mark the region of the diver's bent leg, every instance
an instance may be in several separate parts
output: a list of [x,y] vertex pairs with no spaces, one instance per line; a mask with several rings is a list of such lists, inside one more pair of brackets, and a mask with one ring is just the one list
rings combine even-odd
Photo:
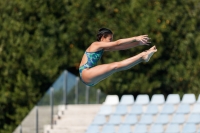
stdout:
[[141,62],[142,62],[142,60],[141,58],[143,54],[139,54],[139,55],[132,57],[128,59],[122,60],[124,61],[116,62],[108,64],[99,65],[92,68],[83,70],[82,73],[82,79],[85,81],[83,82],[89,83],[93,83],[95,84],[106,78],[116,72],[128,69]]

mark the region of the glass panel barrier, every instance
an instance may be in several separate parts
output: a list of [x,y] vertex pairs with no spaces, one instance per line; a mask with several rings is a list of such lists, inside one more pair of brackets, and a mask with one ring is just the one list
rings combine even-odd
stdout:
[[66,76],[67,72],[65,70],[58,79],[54,82],[52,86],[53,90],[53,97],[54,101],[53,99],[53,104],[56,105],[65,104],[64,98],[65,96],[64,91],[65,93],[65,84]]
[[37,104],[30,112],[22,122],[16,129],[13,133],[43,133],[44,131],[44,125],[46,129],[47,128],[53,128],[54,121],[58,118],[54,117],[56,116],[64,109],[66,109],[64,105],[71,104],[100,104],[105,101],[106,96],[107,95],[103,93],[98,89],[94,87],[90,87],[85,85],[78,77],[67,71],[64,71],[52,85]]
[[105,100],[107,95],[104,93],[100,91],[102,90],[99,90],[99,104],[102,104]]
[[89,103],[87,104],[96,104],[97,102],[97,91],[98,89],[94,87],[89,87]]
[[[61,111],[65,109],[65,100],[66,94],[65,96],[66,81],[65,83],[66,79],[67,71],[64,71],[60,76],[53,84],[51,88],[52,88],[52,100],[50,96],[50,104],[52,104],[51,111],[51,113],[49,117],[51,118],[51,122],[48,124],[51,124],[51,128],[53,128],[53,125],[57,119],[57,115],[63,112]],[[60,109],[60,112],[59,111]]]
[[65,76],[65,72],[63,72],[48,90],[44,95],[42,99],[38,102],[38,128],[39,132],[37,133],[43,133],[45,124],[46,125],[50,125],[50,129],[51,127],[51,123],[53,124],[55,120],[54,116],[58,113],[58,105],[60,105],[64,103],[63,100],[63,85]]
[[78,86],[77,90],[76,94],[77,92],[77,104],[99,104],[103,103],[106,97],[106,94],[101,92],[100,90],[94,87],[90,87],[85,85],[82,81],[78,80],[78,85],[76,86]]
[[78,96],[77,95],[78,99],[77,102],[78,100],[77,104],[85,104],[86,100],[85,98],[86,92],[86,88],[87,86],[80,80],[78,80],[78,91],[77,89],[78,94],[77,92]]
[[51,109],[50,100],[52,95],[50,94],[52,93],[50,88],[45,94],[42,99],[38,102],[37,106],[38,108],[38,133],[42,133],[43,131],[43,129],[44,125],[52,123],[51,122]]
[[65,91],[66,95],[66,103],[69,104],[75,104],[75,93],[77,85],[78,79],[77,81],[77,77],[69,72],[67,74],[67,82],[66,80],[67,84],[66,93]]
[[18,126],[13,133],[36,133],[36,118],[35,120],[36,112],[36,108],[35,106],[23,120],[21,123],[22,124]]

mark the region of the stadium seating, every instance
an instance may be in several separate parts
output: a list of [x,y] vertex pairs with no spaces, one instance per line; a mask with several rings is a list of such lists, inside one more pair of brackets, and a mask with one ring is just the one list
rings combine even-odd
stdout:
[[106,98],[104,103],[102,104],[109,105],[117,105],[119,103],[119,99],[117,95],[108,95]]
[[139,115],[143,113],[143,110],[142,105],[136,105],[132,106],[130,113],[131,114]]
[[131,129],[131,125],[125,124],[121,124],[123,125],[120,125],[118,132],[119,133],[132,133]]
[[93,130],[93,133],[200,133],[200,94],[197,99],[197,101],[194,94],[183,94],[182,100],[178,94],[172,94],[168,95],[165,102],[164,95],[160,94],[156,94],[152,96],[151,101],[149,95],[142,94],[137,96],[135,101],[133,95],[123,95],[119,101],[118,96],[114,95],[108,95],[105,100],[96,116],[86,132],[87,133],[91,133],[91,130]]
[[127,115],[123,123],[123,124],[127,124],[132,125],[136,124],[138,120],[137,119],[137,115],[134,115],[130,114],[128,115]]
[[180,96],[177,94],[169,94],[166,101],[167,104],[179,104],[180,102]]
[[161,124],[155,124],[151,126],[149,133],[162,133],[164,130],[163,125]]
[[190,114],[190,115],[187,121],[188,123],[192,123],[199,124],[200,122],[200,114]]
[[194,125],[196,124],[186,123],[183,128],[182,133],[195,133],[196,131],[196,125]]
[[134,104],[134,99],[133,95],[123,95],[121,99],[119,104],[126,105],[130,105]]
[[156,124],[168,124],[169,122],[169,115],[167,114],[160,114],[154,122]]
[[110,115],[113,111],[112,112],[112,107],[108,105],[103,105],[100,109],[99,113],[97,114],[102,115]]
[[148,124],[146,125],[153,123],[153,119],[152,115],[144,114],[143,116],[142,114],[141,120],[140,118],[139,124]]
[[180,129],[179,124],[169,124],[167,127],[165,132],[163,133],[180,133]]
[[195,95],[193,94],[185,94],[184,93],[183,98],[181,102],[187,104],[194,104],[196,101]]
[[93,123],[95,125],[102,125],[106,123],[106,117],[103,115],[98,115],[94,118]]
[[174,113],[175,109],[173,104],[165,104],[161,112],[161,114],[170,114]]
[[190,113],[190,108],[189,104],[180,104],[178,107],[177,111],[176,112],[176,113],[181,114],[186,114]]
[[127,106],[125,105],[118,105],[116,108],[115,112],[113,113],[119,115],[124,115],[128,113],[127,108]]
[[174,114],[173,119],[172,117],[171,123],[179,124],[183,124],[185,122],[185,118],[184,114]]
[[193,108],[192,113],[200,113],[200,103],[194,105],[194,110]]
[[134,131],[132,132],[135,133],[145,133],[149,130],[147,130],[147,125],[143,124],[137,124],[135,127]]
[[165,100],[163,95],[161,94],[156,94],[152,96],[151,104],[158,104],[156,105],[164,104]]
[[135,104],[145,105],[149,103],[149,96],[145,94],[141,95],[139,95],[137,96]]
[[154,115],[158,113],[159,111],[158,110],[158,106],[153,104],[150,104],[147,108],[146,112],[144,113],[149,114],[150,114]]
[[115,126],[110,124],[108,125],[104,125],[102,129],[101,133],[115,133]]
[[118,125],[121,123],[121,116],[119,115],[111,115],[107,124]]

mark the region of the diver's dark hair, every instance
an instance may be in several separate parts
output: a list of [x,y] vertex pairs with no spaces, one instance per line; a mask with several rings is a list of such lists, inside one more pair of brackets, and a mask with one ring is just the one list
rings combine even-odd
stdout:
[[99,29],[99,30],[97,34],[97,41],[100,41],[102,37],[106,38],[108,35],[113,34],[112,31],[106,28],[103,28]]

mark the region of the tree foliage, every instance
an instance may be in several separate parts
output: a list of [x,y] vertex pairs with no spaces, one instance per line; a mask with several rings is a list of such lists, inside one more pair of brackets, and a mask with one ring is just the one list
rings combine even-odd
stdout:
[[[56,78],[65,68],[78,75],[78,67],[82,56],[86,48],[96,39],[95,36],[99,28],[104,27],[110,28],[114,33],[114,39],[117,39],[144,34],[148,34],[152,39],[152,45],[156,45],[158,51],[149,62],[140,64],[129,70],[114,74],[97,85],[102,90],[109,94],[116,94],[121,95],[127,93],[136,95],[140,93],[146,93],[150,95],[157,93],[161,93],[166,95],[170,93],[177,93],[181,94],[188,93],[192,93],[199,94],[200,83],[198,74],[200,65],[200,46],[198,45],[200,41],[200,3],[196,0],[192,0],[188,1],[184,0],[169,1],[163,0],[147,0],[143,1],[131,0],[103,0],[99,1],[89,0],[62,0],[58,1],[54,0],[42,0],[38,1],[32,0],[17,0],[11,1],[8,0],[4,1],[0,1],[0,89],[0,132],[11,132],[49,87]],[[135,55],[149,48],[146,45],[125,51],[105,52],[100,63],[108,63],[122,60]]]

